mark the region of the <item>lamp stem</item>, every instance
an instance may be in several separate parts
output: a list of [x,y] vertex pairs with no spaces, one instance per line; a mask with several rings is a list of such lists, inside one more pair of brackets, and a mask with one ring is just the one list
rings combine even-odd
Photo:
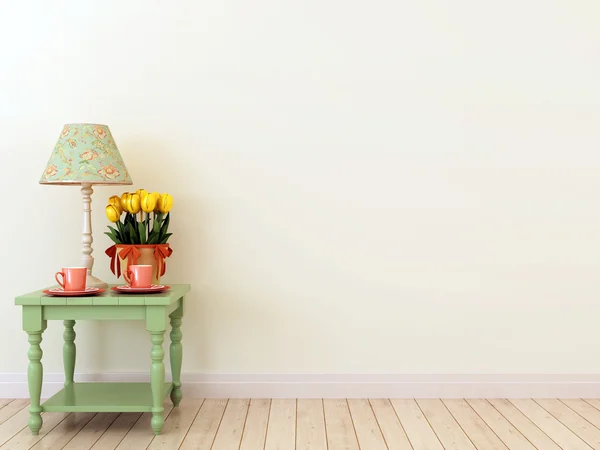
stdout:
[[87,267],[88,275],[91,275],[94,261],[93,257],[91,255],[93,251],[92,245],[93,241],[91,219],[91,196],[93,193],[93,189],[90,183],[82,183],[81,191],[83,203],[84,217],[83,215],[82,244],[82,262],[83,266]]
[[82,240],[82,265],[87,268],[87,274],[86,287],[93,287],[106,288],[108,284],[91,275],[94,262],[94,259],[92,255],[93,250],[92,245],[93,242],[91,216],[91,196],[93,193],[93,189],[91,183],[81,183],[81,190],[83,205],[83,209],[84,213],[83,217]]

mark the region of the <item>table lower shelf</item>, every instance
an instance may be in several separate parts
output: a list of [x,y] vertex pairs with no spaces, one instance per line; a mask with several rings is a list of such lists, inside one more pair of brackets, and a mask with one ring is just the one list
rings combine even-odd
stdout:
[[[73,383],[60,391],[42,404],[43,411],[54,412],[152,412],[152,395],[150,383]],[[172,389],[172,383],[165,383],[163,399],[167,397]]]

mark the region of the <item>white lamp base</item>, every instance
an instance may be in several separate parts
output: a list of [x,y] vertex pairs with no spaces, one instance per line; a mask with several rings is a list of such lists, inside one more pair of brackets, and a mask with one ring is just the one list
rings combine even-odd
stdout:
[[108,284],[105,282],[92,275],[88,274],[86,280],[86,287],[92,287],[106,289],[108,288]]
[[94,259],[91,255],[93,251],[92,246],[93,239],[92,235],[91,212],[91,196],[93,192],[92,185],[89,183],[81,183],[81,190],[84,208],[82,239],[82,265],[88,269],[88,274],[86,280],[86,286],[106,289],[108,288],[108,284],[92,275],[92,270],[94,262]]

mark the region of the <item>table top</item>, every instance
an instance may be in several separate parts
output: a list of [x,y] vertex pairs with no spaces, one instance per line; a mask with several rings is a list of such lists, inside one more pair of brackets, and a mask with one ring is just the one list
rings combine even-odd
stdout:
[[53,286],[16,297],[15,302],[16,305],[35,305],[50,306],[54,305],[63,306],[120,306],[170,305],[178,300],[191,290],[190,284],[176,284],[170,286],[169,290],[161,293],[151,294],[125,294],[110,290],[110,288],[117,285],[109,285],[108,289],[102,294],[93,296],[69,297],[65,297],[51,296],[44,294],[43,290],[53,288],[58,286]]

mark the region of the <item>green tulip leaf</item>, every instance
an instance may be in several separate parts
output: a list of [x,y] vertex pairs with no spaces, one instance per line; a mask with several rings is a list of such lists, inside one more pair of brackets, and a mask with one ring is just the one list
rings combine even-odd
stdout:
[[129,224],[133,225],[135,224],[135,220],[132,214],[127,212],[125,220],[125,225]]
[[103,233],[105,234],[116,244],[120,244],[119,240],[112,234],[108,232]]
[[116,222],[116,223],[118,230],[119,237],[121,241],[121,243],[125,243],[125,238],[124,240],[125,232],[124,225],[120,221]]
[[160,232],[161,223],[162,219],[160,216],[163,214],[159,213],[158,216],[159,217],[155,217],[153,225],[153,232],[157,234]]
[[146,244],[146,228],[144,223],[142,222],[138,222],[138,228],[140,243],[141,244],[143,245]]
[[173,233],[166,233],[168,234],[164,235],[160,242],[160,244],[164,244],[167,243],[167,242],[169,238],[172,234]]
[[117,241],[119,240],[107,231],[105,231],[104,234],[106,234],[110,239],[112,241],[116,244],[120,244],[121,243]]
[[124,225],[123,228],[123,244],[129,244],[131,243],[131,239],[129,233],[129,229],[128,227]]
[[120,237],[118,231],[112,227],[108,226],[106,227],[110,230],[108,231],[110,232],[104,233],[110,236],[113,241],[115,241],[115,243],[120,243],[116,241],[120,240]]
[[138,236],[134,227],[130,221],[127,225],[127,229],[129,236],[129,240],[128,244],[139,244],[139,236]]
[[168,229],[170,221],[170,215],[168,212],[163,223],[160,230],[159,239],[159,241],[161,244],[164,237],[168,232]]

